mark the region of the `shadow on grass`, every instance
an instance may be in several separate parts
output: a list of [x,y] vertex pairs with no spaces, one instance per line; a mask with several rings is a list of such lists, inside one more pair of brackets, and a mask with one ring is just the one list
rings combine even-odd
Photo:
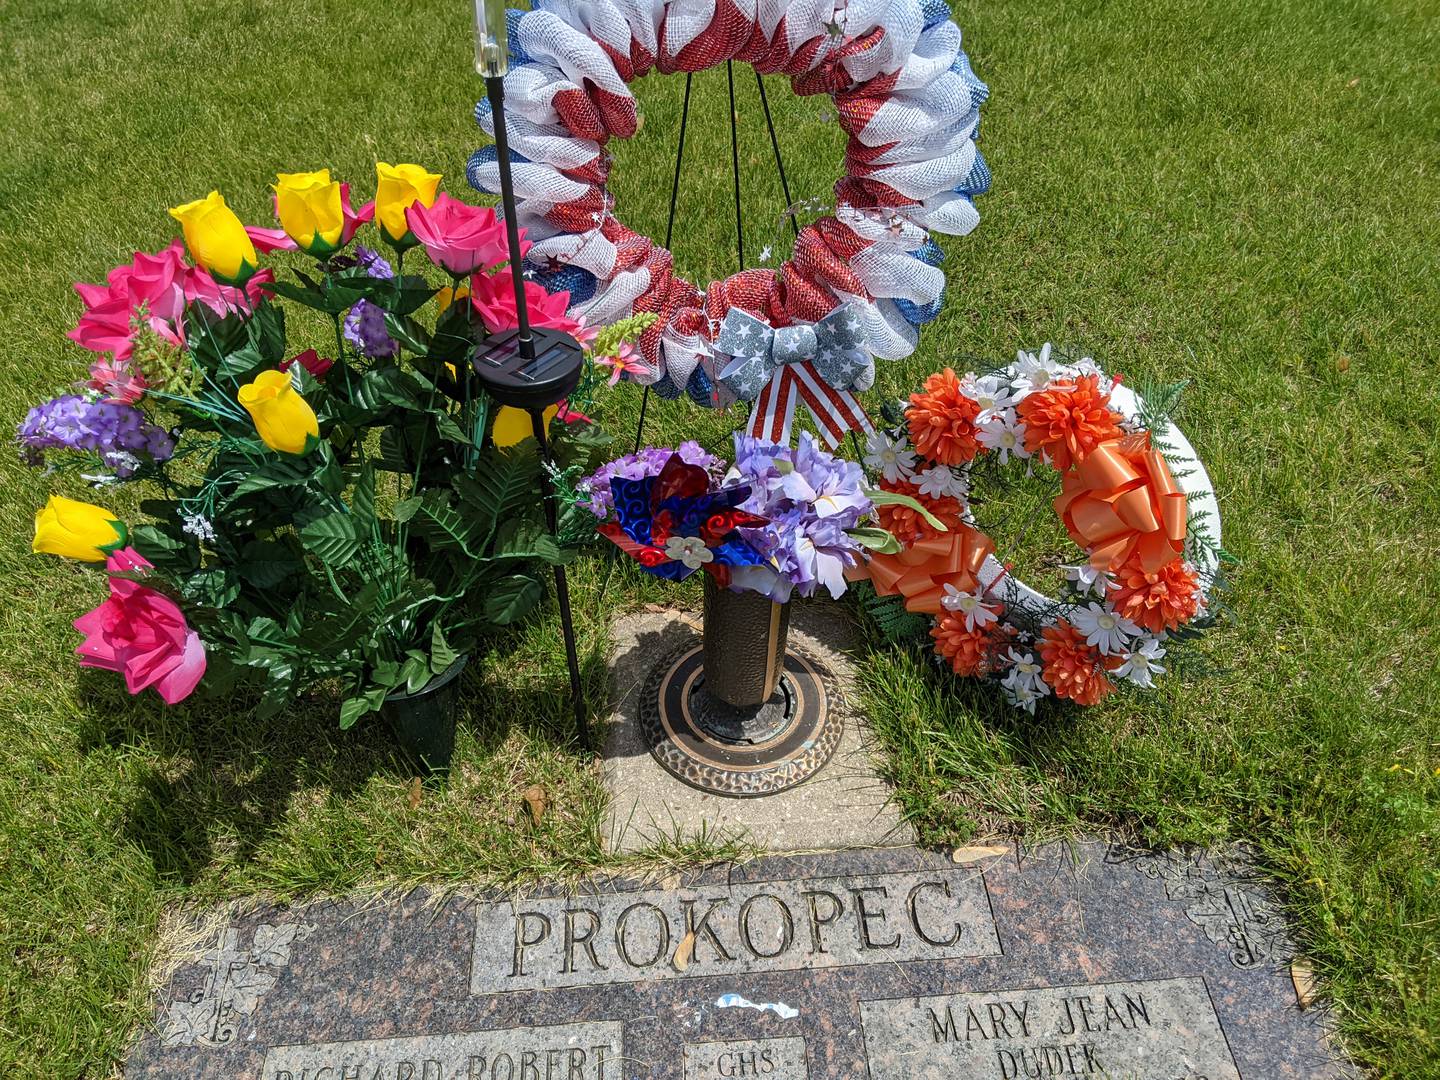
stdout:
[[[134,796],[123,812],[124,834],[152,862],[157,877],[190,887],[224,868],[250,864],[281,833],[297,831],[311,808],[336,801],[357,803],[374,780],[405,785],[422,770],[400,747],[388,723],[373,713],[347,732],[338,728],[339,697],[320,687],[277,715],[261,718],[254,712],[258,696],[241,692],[221,700],[198,700],[167,709],[151,694],[132,699],[112,674],[86,671],[80,678],[80,750],[86,754],[105,748],[126,752]],[[548,669],[538,686],[521,688],[503,685],[494,665],[472,665],[465,673],[457,721],[457,768],[489,761],[516,731],[581,754],[563,658],[555,678]],[[595,740],[601,738],[594,725],[608,680],[603,656],[586,656],[582,662],[582,677]],[[486,641],[486,651],[506,652],[511,634]],[[428,787],[444,786],[448,778],[443,774],[425,778]],[[337,852],[346,839],[336,837]]]

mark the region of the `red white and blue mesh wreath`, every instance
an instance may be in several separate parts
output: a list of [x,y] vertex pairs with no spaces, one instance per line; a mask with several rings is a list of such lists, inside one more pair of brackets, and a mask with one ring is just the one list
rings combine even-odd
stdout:
[[[854,395],[873,384],[873,357],[899,360],[915,350],[919,327],[939,315],[943,297],[942,253],[929,233],[966,234],[979,222],[972,198],[989,188],[989,172],[974,143],[987,87],[973,74],[944,0],[707,0],[641,3],[637,0],[539,0],[532,12],[508,12],[507,125],[520,223],[533,243],[527,258],[529,270],[548,290],[569,292],[572,315],[598,326],[640,312],[659,317],[642,335],[627,377],[670,399],[685,394],[708,408],[749,401],[751,435],[788,443],[793,409],[803,401],[832,448],[847,430],[873,430]],[[612,164],[608,140],[634,136],[640,120],[628,83],[651,72],[701,71],[729,60],[745,61],[763,74],[787,74],[797,95],[830,94],[848,139],[844,175],[835,186],[836,210],[801,229],[792,257],[778,269],[749,269],[701,289],[676,275],[671,253],[619,221],[607,184]],[[738,311],[773,331],[813,327],[809,351],[732,354],[720,349],[727,318]],[[467,174],[477,190],[498,192],[497,151],[490,145],[472,155]],[[820,326],[835,312],[858,324],[852,341],[827,356]],[[494,135],[489,103],[482,100],[475,113],[482,128]]]

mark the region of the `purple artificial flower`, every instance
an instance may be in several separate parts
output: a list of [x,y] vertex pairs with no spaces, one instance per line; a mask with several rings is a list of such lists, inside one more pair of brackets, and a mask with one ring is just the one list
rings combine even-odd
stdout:
[[821,587],[836,599],[846,590],[845,570],[858,564],[863,547],[846,532],[874,511],[873,503],[864,491],[865,477],[860,465],[830,455],[807,433],[801,433],[798,448],[776,446],[735,432],[735,462],[725,481],[749,483],[753,493],[740,507],[770,520],[763,528],[741,530],[742,535],[773,561],[773,567],[738,568],[732,576],[732,588],[760,592],[781,603],[789,599],[793,591],[808,597]]
[[164,429],[147,421],[144,414],[133,406],[89,399],[79,395],[65,395],[32,408],[17,429],[17,440],[22,448],[22,456],[27,463],[36,466],[43,464],[47,450],[87,451],[95,454],[121,478],[132,476],[144,456],[158,463],[168,460],[174,452],[174,440]]
[[354,252],[357,264],[370,277],[383,280],[390,280],[394,278],[394,272],[390,263],[377,251],[358,244]]
[[344,322],[344,336],[362,355],[372,358],[390,358],[398,353],[398,344],[386,331],[384,309],[364,299],[359,299],[351,309]]
[[614,478],[637,480],[649,476],[657,476],[672,455],[678,453],[687,464],[701,466],[717,480],[724,468],[724,463],[693,440],[680,444],[676,449],[648,447],[636,453],[613,460],[580,481],[576,488],[583,494],[588,495],[588,501],[581,503],[600,520],[606,520],[614,510],[613,497],[610,481]]

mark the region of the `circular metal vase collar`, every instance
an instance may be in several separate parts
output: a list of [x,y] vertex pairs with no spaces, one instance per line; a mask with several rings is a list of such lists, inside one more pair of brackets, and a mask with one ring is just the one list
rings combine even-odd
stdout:
[[673,651],[652,669],[641,692],[640,729],[659,765],[690,786],[724,796],[753,797],[774,794],[796,786],[815,774],[831,758],[843,732],[843,719],[830,708],[838,695],[833,675],[822,663],[803,652],[789,651],[775,694],[764,705],[739,707],[729,705],[705,689],[702,646],[696,642]]

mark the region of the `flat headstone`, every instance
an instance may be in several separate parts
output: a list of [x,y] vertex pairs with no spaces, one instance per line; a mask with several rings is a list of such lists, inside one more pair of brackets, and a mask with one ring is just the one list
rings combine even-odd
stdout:
[[728,1040],[686,1044],[684,1048],[684,1080],[727,1080],[738,1077],[763,1077],[769,1080],[808,1080],[805,1039],[799,1037]]
[[608,796],[605,842],[615,852],[634,852],[654,845],[660,839],[704,838],[749,840],[773,852],[913,844],[915,835],[892,801],[890,787],[877,775],[864,717],[852,686],[855,629],[843,607],[834,603],[796,601],[791,616],[790,641],[821,661],[834,674],[840,697],[833,705],[845,717],[844,733],[830,761],[816,775],[795,788],[758,798],[735,798],[704,792],[682,782],[655,761],[639,727],[640,693],[653,665],[679,646],[700,639],[699,616],[680,612],[648,613],[623,617],[612,627],[612,712],[604,744],[604,775]]
[[396,901],[328,901],[295,908],[264,908],[231,920],[204,948],[179,961],[125,1070],[128,1077],[281,1080],[687,1080],[731,1077],[832,1080],[1011,1080],[1094,1076],[1143,1080],[1312,1080],[1353,1075],[1330,1043],[1322,1010],[1300,1011],[1287,969],[1289,947],[1282,921],[1256,876],[1240,858],[1159,855],[1093,842],[994,856],[970,864],[908,847],[769,857],[660,883],[599,879],[574,893],[542,888],[517,896],[411,896]]

